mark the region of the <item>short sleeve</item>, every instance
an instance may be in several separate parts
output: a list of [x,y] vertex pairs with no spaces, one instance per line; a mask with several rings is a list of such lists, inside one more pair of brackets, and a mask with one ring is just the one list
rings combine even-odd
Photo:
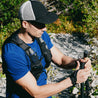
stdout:
[[50,37],[47,32],[44,31],[43,35],[42,36],[43,41],[44,40],[50,50],[53,46],[53,45],[51,41]]
[[25,53],[23,49],[14,44],[10,43],[6,44],[3,50],[3,59],[5,60],[8,72],[9,72],[11,77],[15,80],[17,80],[21,78],[29,71],[28,64],[27,62]]

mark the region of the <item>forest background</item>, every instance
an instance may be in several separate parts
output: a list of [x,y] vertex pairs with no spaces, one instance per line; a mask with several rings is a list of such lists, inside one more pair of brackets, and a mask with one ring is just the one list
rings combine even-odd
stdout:
[[[48,24],[47,26],[49,34],[50,32],[55,33],[86,33],[90,36],[88,37],[97,37],[98,39],[98,0],[40,0],[47,8],[49,11],[53,11],[58,14],[59,18],[57,21],[52,24]],[[0,2],[0,48],[1,48],[4,41],[9,35],[20,27],[20,21],[18,19],[18,12],[20,5],[24,2],[28,0],[3,0],[1,1]]]
[[[62,33],[64,34],[69,33],[71,34],[76,33],[86,35],[84,34],[88,35],[89,38],[94,38],[98,39],[98,0],[40,0],[47,8],[50,12],[55,12],[59,17],[59,19],[55,22],[51,24],[47,24],[48,33]],[[1,0],[0,3],[0,56],[1,54],[1,48],[5,39],[20,27],[20,22],[18,18],[18,12],[20,5],[24,2],[28,0]],[[95,64],[97,71],[97,75],[98,73],[98,57]],[[91,41],[87,44],[92,44],[92,41]]]

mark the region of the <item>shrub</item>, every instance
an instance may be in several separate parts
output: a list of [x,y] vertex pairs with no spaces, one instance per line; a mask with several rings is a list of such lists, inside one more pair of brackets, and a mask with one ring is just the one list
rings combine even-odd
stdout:
[[2,46],[4,41],[9,35],[15,31],[20,27],[20,23],[19,19],[15,18],[14,18],[12,23],[9,23],[6,25],[5,26],[1,25],[0,38],[0,49]]
[[26,0],[1,0],[0,3],[0,48],[1,48],[4,41],[8,36],[18,28],[19,28],[20,24],[19,26],[19,20],[17,19],[18,15],[18,11],[21,4],[25,1],[28,1]]
[[18,11],[21,4],[25,1],[27,0],[1,0],[0,3],[0,25],[7,25],[9,23],[13,22],[13,19],[18,17]]
[[98,1],[96,0],[86,0],[88,1],[84,0],[78,1],[76,0],[73,6],[73,8],[70,12],[70,18],[73,20],[75,28],[77,28],[77,31],[80,32],[87,33],[91,36],[96,36],[98,33]]
[[[64,0],[47,0],[48,3],[49,1],[49,5],[53,7],[48,7],[48,9],[52,9],[50,8],[54,9],[54,12],[55,10],[58,15],[59,13],[61,24],[62,25],[56,25],[52,24],[54,25],[52,26],[49,25],[50,28],[51,26],[51,32],[55,32],[53,31],[58,32],[58,30],[60,34],[60,30],[62,33],[62,29],[63,31],[65,27],[65,34],[66,32],[66,26],[67,28],[67,34],[69,31],[69,33],[74,31],[75,32],[84,33],[88,33],[91,37],[96,36],[98,37],[98,1],[96,0],[66,0],[68,1]],[[54,26],[57,28],[52,27]],[[52,4],[50,3],[51,1],[52,3]],[[74,29],[74,30],[72,29],[73,27]],[[67,19],[66,21],[64,20]]]

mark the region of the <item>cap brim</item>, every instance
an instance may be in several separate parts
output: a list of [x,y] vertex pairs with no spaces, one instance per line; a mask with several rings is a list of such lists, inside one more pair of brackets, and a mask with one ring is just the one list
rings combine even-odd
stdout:
[[46,15],[41,18],[35,21],[41,23],[48,24],[52,23],[58,19],[58,16],[54,13],[50,12],[49,11]]

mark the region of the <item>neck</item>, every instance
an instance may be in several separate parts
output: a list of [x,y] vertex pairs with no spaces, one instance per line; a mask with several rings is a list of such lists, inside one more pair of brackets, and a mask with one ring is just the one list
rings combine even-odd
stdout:
[[24,41],[26,43],[32,43],[34,41],[34,37],[32,37],[29,33],[22,29],[20,29],[20,31],[18,35],[20,39]]

